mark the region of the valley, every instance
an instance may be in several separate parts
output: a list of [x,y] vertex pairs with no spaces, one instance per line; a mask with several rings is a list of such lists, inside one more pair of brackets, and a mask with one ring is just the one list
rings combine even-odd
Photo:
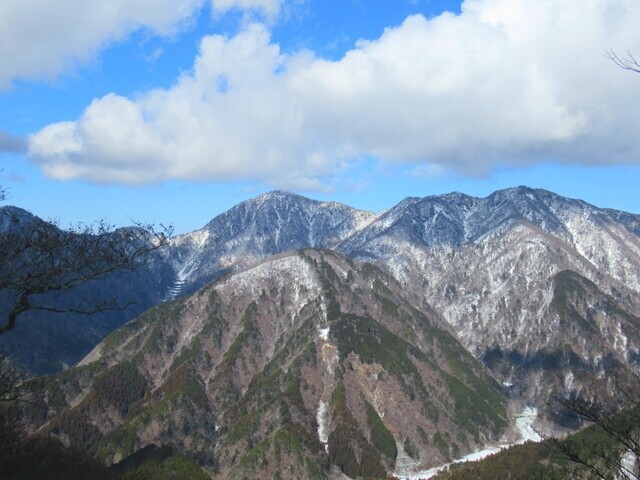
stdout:
[[[0,348],[34,376],[22,386],[32,405],[23,412],[26,429],[54,437],[69,446],[89,453],[110,466],[154,445],[166,447],[194,461],[210,478],[384,478],[391,475],[412,479],[435,475],[441,466],[478,458],[514,444],[572,431],[581,425],[550,407],[556,398],[575,398],[586,392],[612,406],[622,401],[611,380],[626,381],[637,375],[640,355],[640,217],[525,187],[516,187],[480,199],[460,194],[408,199],[379,214],[277,191],[241,203],[194,232],[170,238],[146,266],[128,276],[101,279],[85,288],[86,298],[135,298],[131,310],[104,313],[88,322],[63,312],[53,323],[48,316],[25,315],[14,331],[0,337]],[[57,347],[15,351],[15,346],[37,340]]]

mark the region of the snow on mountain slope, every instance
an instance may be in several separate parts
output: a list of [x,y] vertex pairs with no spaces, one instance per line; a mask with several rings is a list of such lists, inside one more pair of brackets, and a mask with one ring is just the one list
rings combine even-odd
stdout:
[[446,470],[453,465],[460,464],[467,462],[473,462],[481,460],[512,446],[524,443],[528,441],[537,442],[541,441],[542,437],[535,431],[533,424],[537,416],[537,409],[527,405],[516,418],[516,426],[518,437],[515,442],[502,443],[495,445],[491,445],[472,453],[466,455],[451,462],[426,470],[419,470],[415,468],[415,463],[409,462],[409,468],[397,468],[394,474],[401,480],[427,480]]
[[[264,478],[301,479],[330,478],[331,471],[341,471],[349,477],[382,478],[394,471],[399,450],[411,455],[419,469],[438,465],[500,439],[508,427],[507,399],[493,377],[452,337],[436,314],[418,311],[402,297],[400,285],[376,266],[356,263],[332,251],[307,249],[273,256],[245,269],[220,278],[191,295],[160,304],[108,336],[83,365],[52,378],[49,389],[33,389],[46,411],[33,418],[33,426],[76,447],[99,450],[107,462],[114,462],[150,444],[169,446],[195,459],[215,478]],[[59,393],[50,403],[49,390]]]
[[[421,309],[433,309],[443,316],[462,342],[477,357],[494,363],[501,381],[510,381],[514,374],[507,366],[537,365],[563,355],[561,342],[571,342],[573,353],[596,374],[609,353],[625,365],[637,364],[640,358],[634,335],[634,320],[640,313],[640,216],[595,207],[582,201],[565,198],[543,190],[519,187],[496,192],[483,199],[458,193],[420,198],[408,198],[379,215],[331,202],[320,202],[277,190],[243,202],[215,218],[198,231],[172,238],[149,273],[139,282],[153,298],[173,299],[193,292],[211,280],[256,264],[271,255],[306,247],[335,249],[351,258],[373,260],[391,272],[402,283],[405,295]],[[591,298],[580,302],[577,290],[564,295],[573,302],[570,309],[558,309],[558,282],[562,280]],[[571,372],[577,385],[584,383],[575,370],[558,372],[557,385]],[[561,275],[566,271],[574,272],[593,285]],[[123,315],[113,322],[114,327],[131,318]],[[535,385],[534,376],[524,383]],[[120,294],[114,283],[113,297]],[[542,391],[535,394],[541,398],[548,393]],[[583,330],[590,334],[577,338]],[[64,337],[74,338],[69,331]]]
[[[521,187],[496,193],[482,200],[457,194],[406,200],[368,227],[342,243],[337,249],[352,257],[376,260],[385,265],[413,296],[415,303],[435,308],[447,320],[462,342],[478,358],[495,361],[496,373],[509,381],[519,367],[529,369],[519,380],[521,389],[529,389],[528,398],[544,402],[551,393],[568,393],[560,379],[571,373],[582,379],[575,383],[585,385],[602,369],[601,359],[610,357],[631,369],[638,363],[640,345],[636,338],[640,308],[640,239],[637,234],[638,216],[596,208],[581,201],[564,198],[549,192]],[[542,385],[536,375],[543,365],[558,367],[557,378],[547,375]],[[560,368],[557,364],[563,361],[571,365]],[[563,272],[576,272],[576,279]]]
[[370,224],[376,217],[374,213],[362,211],[334,202],[321,202],[285,192],[274,191],[241,203],[210,221],[203,229],[174,239],[167,254],[176,271],[176,284],[169,294],[172,299],[180,294],[193,291],[226,270],[244,266],[271,255],[301,248],[332,248],[340,242]]

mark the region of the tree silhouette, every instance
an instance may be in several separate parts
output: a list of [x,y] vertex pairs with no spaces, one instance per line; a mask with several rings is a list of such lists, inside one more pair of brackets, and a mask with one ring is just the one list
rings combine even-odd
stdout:
[[[0,317],[0,335],[13,329],[21,315],[30,310],[39,310],[54,313],[80,313],[87,314],[128,307],[118,298],[96,301],[88,300],[77,293],[79,288],[93,281],[140,269],[152,261],[151,253],[165,245],[172,232],[172,227],[136,224],[132,227],[117,229],[103,220],[90,225],[81,224],[65,229],[52,222],[46,222],[15,207],[6,207],[0,219],[0,300],[3,308]],[[0,354],[0,478],[118,478],[117,475],[107,475],[107,470],[85,453],[73,451],[64,447],[55,440],[23,432],[20,423],[20,409],[15,407],[30,403],[27,393],[21,391],[22,375],[13,366],[5,354]],[[0,185],[0,201],[6,200],[8,192]]]
[[570,415],[583,424],[591,426],[585,435],[564,440],[549,438],[557,452],[570,461],[575,467],[571,470],[573,478],[589,478],[631,480],[640,480],[638,468],[640,464],[640,376],[635,372],[624,382],[618,377],[613,378],[614,389],[617,400],[613,405],[600,400],[598,396],[589,391],[577,397],[556,400],[553,408],[564,414]]
[[5,317],[0,323],[0,335],[13,329],[19,316],[29,310],[38,310],[56,313],[70,312],[88,314],[111,309],[126,308],[115,298],[90,306],[66,294],[64,301],[60,303],[60,295],[72,291],[89,282],[120,273],[139,269],[150,260],[149,254],[165,245],[172,231],[171,227],[156,228],[151,225],[137,224],[133,227],[116,229],[105,221],[99,221],[91,225],[83,224],[67,229],[32,216],[26,216],[23,211],[10,207],[0,237],[0,288],[10,304],[2,313]]

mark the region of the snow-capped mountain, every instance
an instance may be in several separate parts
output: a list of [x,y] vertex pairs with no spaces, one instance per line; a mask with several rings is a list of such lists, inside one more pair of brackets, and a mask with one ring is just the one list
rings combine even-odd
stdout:
[[[457,193],[421,198],[408,198],[379,215],[331,202],[320,202],[278,190],[243,202],[215,218],[198,231],[173,238],[160,254],[153,271],[136,282],[147,291],[144,305],[189,294],[223,274],[245,269],[272,255],[303,248],[335,249],[350,258],[375,262],[388,271],[402,284],[404,296],[423,311],[431,309],[443,317],[465,347],[476,357],[491,366],[498,379],[518,391],[523,399],[543,404],[550,395],[575,391],[601,378],[606,367],[614,364],[623,370],[637,367],[640,351],[636,325],[640,312],[640,216],[623,212],[598,208],[579,200],[570,199],[542,190],[519,187],[496,192],[483,199]],[[79,359],[92,346],[85,343],[70,356]],[[112,328],[132,317],[120,314],[117,321],[108,324]],[[555,365],[553,372],[543,374],[541,365]],[[51,351],[37,354],[56,357],[61,352]],[[117,282],[112,282],[113,292],[118,295]],[[65,338],[73,338],[72,332],[65,332]]]
[[[477,244],[487,235],[506,231],[518,223],[527,223],[555,236],[566,238],[576,235],[589,234],[589,229],[595,226],[602,229],[605,225],[618,224],[637,237],[640,232],[640,216],[612,210],[599,209],[584,202],[563,197],[544,190],[520,187],[495,192],[486,198],[477,198],[458,193],[418,198],[407,198],[381,215],[370,225],[344,242],[338,249],[347,252],[353,252],[381,236],[399,238],[417,245],[432,247],[444,246],[457,247],[468,243]],[[579,224],[579,218],[584,219],[583,225]]]
[[[603,374],[603,358],[611,358],[625,366],[637,365],[640,348],[638,316],[640,312],[640,242],[638,231],[640,217],[611,210],[599,209],[584,202],[565,198],[546,191],[520,187],[494,193],[483,200],[457,194],[406,200],[383,215],[375,222],[340,245],[338,250],[354,258],[375,259],[384,264],[414,297],[415,303],[429,305],[444,316],[465,346],[478,358],[501,359],[497,373],[506,384],[520,382],[521,388],[529,389],[528,399],[545,403],[549,396],[579,389]],[[541,380],[542,364],[557,366],[552,375],[548,371]]]
[[[625,380],[640,369],[640,216],[597,207],[542,190],[518,187],[480,198],[457,194],[406,199],[380,215],[276,191],[245,202],[218,216],[200,230],[171,239],[150,268],[139,271],[128,283],[117,277],[103,280],[106,293],[116,296],[138,289],[145,306],[158,305],[110,334],[73,372],[60,377],[59,391],[51,397],[65,400],[59,405],[49,405],[47,429],[65,440],[87,442],[114,461],[151,442],[162,443],[200,460],[214,474],[255,478],[268,465],[268,474],[305,478],[328,468],[358,475],[411,472],[414,467],[429,467],[495,441],[513,427],[513,412],[525,409],[547,418],[549,427],[574,426],[544,407],[553,396],[568,397],[587,389],[605,401],[613,392],[612,379]],[[86,326],[70,322],[61,335],[49,321],[51,339],[67,339],[57,351],[41,349],[20,352],[55,359],[65,355],[79,358],[90,349],[69,344]],[[22,322],[15,331],[39,339],[32,322]],[[107,318],[111,329],[134,317],[118,311],[120,316]],[[193,441],[176,434],[184,429],[197,432]],[[294,468],[288,474],[278,469],[281,460]],[[303,454],[305,470],[292,458]],[[295,436],[294,445],[283,440]]]
[[193,291],[226,271],[246,265],[271,255],[301,248],[332,248],[373,221],[377,216],[371,212],[359,211],[336,202],[320,202],[297,195],[278,191],[274,191],[241,203],[213,219],[200,230],[172,239],[170,248],[166,252],[168,260],[176,271],[176,280],[169,293],[173,297]]

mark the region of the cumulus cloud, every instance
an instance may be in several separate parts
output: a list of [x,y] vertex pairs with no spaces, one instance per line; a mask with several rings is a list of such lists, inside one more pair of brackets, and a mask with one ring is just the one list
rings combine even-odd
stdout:
[[[593,164],[631,163],[640,161],[640,141],[635,128],[640,122],[639,78],[615,67],[603,54],[610,49],[640,51],[637,25],[640,20],[640,4],[635,0],[537,0],[465,0],[460,16],[446,13],[428,20],[418,15],[407,18],[402,25],[387,29],[379,39],[359,42],[339,60],[327,61],[307,52],[284,56],[263,25],[249,25],[235,37],[205,36],[192,71],[180,77],[172,88],[150,91],[134,100],[113,94],[95,100],[77,121],[50,125],[30,138],[30,154],[50,176],[61,179],[83,178],[98,182],[145,183],[168,179],[265,180],[276,186],[308,190],[326,187],[357,158],[373,156],[389,162],[415,163],[421,173],[451,170],[468,175],[482,175],[497,166],[530,164],[539,160]],[[266,4],[270,2],[218,2],[221,5]]]
[[102,0],[98,2],[70,0],[21,0],[0,2],[0,90],[8,88],[15,79],[31,80],[50,79],[92,58],[97,52],[111,43],[122,40],[135,31],[145,29],[156,35],[164,36],[173,34],[190,23],[193,17],[205,5],[210,5],[213,12],[223,14],[231,10],[256,12],[273,21],[278,15],[285,0]]
[[[270,44],[268,31],[262,26],[252,25],[231,40],[218,35],[204,38],[192,73],[184,76],[169,90],[152,90],[136,101],[112,94],[94,101],[78,121],[50,125],[32,137],[30,150],[49,176],[64,179],[82,177],[98,182],[115,182],[132,183],[157,181],[172,178],[192,179],[215,178],[224,180],[238,178],[260,179],[277,177],[307,189],[318,185],[317,178],[334,170],[338,166],[319,152],[307,152],[297,116],[300,110],[290,100],[285,78],[290,74],[276,72],[286,62],[277,46]],[[299,169],[298,162],[305,163]]]
[[22,0],[0,2],[0,88],[7,88],[14,79],[31,79],[53,78],[65,69],[87,60],[101,48],[110,42],[121,40],[134,31],[144,28],[161,35],[171,34],[189,20],[196,10],[203,4],[204,0],[111,0],[98,2],[70,0]]

